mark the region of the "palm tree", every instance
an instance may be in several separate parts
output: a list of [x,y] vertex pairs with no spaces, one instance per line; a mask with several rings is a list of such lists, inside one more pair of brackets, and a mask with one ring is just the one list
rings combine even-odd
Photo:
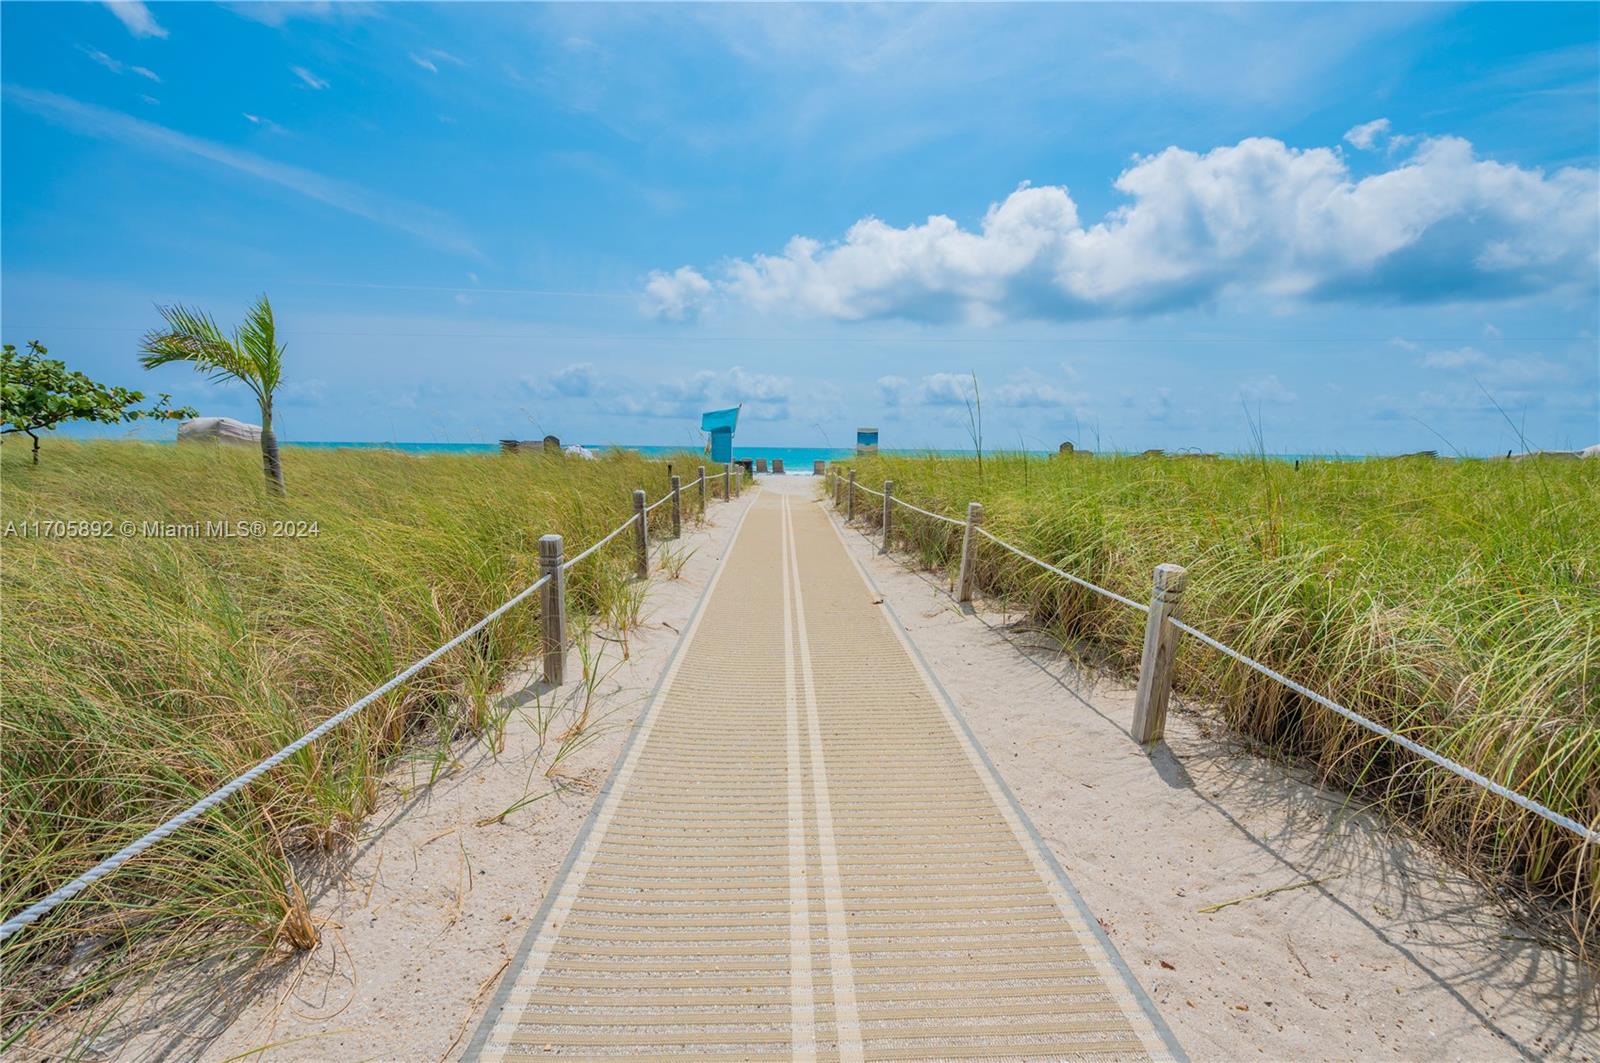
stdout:
[[273,311],[265,293],[252,306],[243,325],[236,329],[231,339],[225,336],[208,314],[179,305],[156,307],[168,327],[148,332],[141,342],[141,364],[148,369],[174,362],[187,362],[214,381],[233,379],[243,382],[256,396],[260,409],[263,469],[269,491],[280,496],[286,493],[278,446],[272,425],[272,406],[274,393],[281,380],[283,347],[277,344]]

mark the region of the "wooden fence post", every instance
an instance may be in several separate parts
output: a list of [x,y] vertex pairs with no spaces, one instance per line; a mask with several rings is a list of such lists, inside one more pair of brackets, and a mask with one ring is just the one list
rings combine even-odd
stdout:
[[669,485],[673,477],[673,462],[666,462],[666,470],[669,482]]
[[649,573],[648,550],[648,515],[646,511],[646,495],[644,489],[636,489],[633,495],[634,509],[636,525],[636,576],[641,579],[648,578]]
[[699,508],[700,514],[703,518],[706,511],[706,468],[703,464],[698,467],[698,482]]
[[723,497],[724,501],[731,501],[732,464],[725,464],[723,477],[724,481],[723,488],[724,492]]
[[882,527],[883,538],[882,553],[888,554],[890,550],[892,518],[892,502],[893,480],[885,480],[883,487]]
[[672,539],[681,538],[682,530],[681,484],[679,475],[671,475],[670,480],[672,499]]
[[548,577],[548,581],[541,589],[541,613],[543,653],[543,676],[546,683],[557,687],[563,684],[566,658],[566,610],[563,536],[555,534],[541,536],[539,543],[539,564],[541,578]]
[[856,469],[852,468],[849,473],[847,509],[847,521],[853,521],[855,516],[856,492],[856,485],[857,473]]
[[1131,736],[1142,746],[1162,739],[1173,675],[1173,669],[1180,632],[1166,621],[1181,615],[1181,599],[1187,583],[1186,569],[1175,564],[1160,564],[1154,570],[1153,589],[1143,646]]
[[975,581],[975,558],[978,534],[977,529],[983,522],[983,507],[981,503],[973,501],[968,504],[966,522],[962,544],[962,549],[957,588],[958,603],[967,603],[972,600]]
[[819,459],[814,461],[814,466],[813,475],[817,476],[821,476],[825,475],[826,467],[826,461]]

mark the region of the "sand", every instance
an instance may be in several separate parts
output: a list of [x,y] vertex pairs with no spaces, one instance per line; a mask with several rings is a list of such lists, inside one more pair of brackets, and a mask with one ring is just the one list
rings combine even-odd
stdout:
[[[1231,741],[1201,707],[1178,705],[1169,719],[1167,746],[1149,758],[1126,738],[1133,696],[1124,681],[1084,676],[1060,653],[983,603],[963,613],[935,577],[881,557],[861,532],[842,533],[1026,811],[1186,1050],[1197,1060],[1600,1058],[1600,1014],[1595,987],[1579,965],[1509,918],[1480,886],[1376,815]],[[695,551],[677,581],[655,578],[630,662],[608,677],[597,701],[594,740],[562,762],[563,787],[500,822],[483,822],[542,785],[551,752],[519,716],[499,757],[465,743],[450,771],[429,786],[426,765],[397,768],[386,787],[385,810],[311,900],[325,931],[319,951],[231,977],[230,992],[174,1012],[160,993],[99,1041],[103,1056],[224,1060],[272,1044],[259,1059],[434,1060],[458,1056],[525,932],[722,551],[742,503],[713,508],[711,526],[685,538]],[[811,497],[814,481],[774,476],[765,488]],[[1297,887],[1204,913],[1199,909],[1283,886]],[[536,689],[525,674],[508,685],[512,697],[528,698]]]

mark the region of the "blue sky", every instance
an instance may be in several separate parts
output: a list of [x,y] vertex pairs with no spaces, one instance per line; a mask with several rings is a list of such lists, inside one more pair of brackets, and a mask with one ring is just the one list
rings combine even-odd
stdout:
[[171,367],[147,375],[134,360],[155,303],[189,302],[232,322],[260,291],[271,294],[289,350],[277,424],[287,439],[482,441],[550,432],[591,443],[695,443],[698,410],[742,401],[740,441],[752,445],[844,444],[857,424],[879,424],[885,446],[963,445],[968,374],[977,373],[990,446],[1235,449],[1258,417],[1270,448],[1285,452],[1447,450],[1479,453],[1600,443],[1600,5],[727,5],[3,4],[3,17],[3,334],[9,343],[35,338],[98,379],[170,393],[205,412],[252,419],[249,396]]

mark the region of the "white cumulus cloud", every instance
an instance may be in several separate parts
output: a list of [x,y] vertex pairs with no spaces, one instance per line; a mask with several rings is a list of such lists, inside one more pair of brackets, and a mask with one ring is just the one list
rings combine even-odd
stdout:
[[1560,289],[1593,290],[1597,285],[1600,172],[1570,167],[1550,173],[1479,158],[1465,139],[1443,137],[1422,141],[1408,157],[1388,170],[1356,180],[1337,148],[1296,149],[1270,138],[1252,138],[1202,154],[1174,147],[1138,160],[1114,182],[1128,202],[1088,225],[1066,187],[1023,185],[989,209],[974,230],[940,214],[901,228],[869,216],[829,243],[798,235],[779,253],[734,260],[712,279],[690,266],[649,275],[645,304],[658,315],[681,320],[714,299],[730,299],[762,311],[847,320],[890,318],[987,324],[1017,318],[1054,319],[1143,315],[1203,305],[1234,295],[1285,301],[1335,300],[1406,303],[1500,299]]
[[691,315],[713,291],[712,283],[694,268],[684,266],[670,273],[657,270],[651,273],[645,285],[644,296],[646,308],[659,316],[675,320],[681,320]]
[[106,0],[105,6],[118,18],[134,37],[166,38],[169,32],[158,23],[146,5],[138,0]]
[[1380,138],[1386,136],[1391,125],[1387,118],[1380,118],[1353,127],[1345,133],[1343,139],[1360,150],[1371,150]]

